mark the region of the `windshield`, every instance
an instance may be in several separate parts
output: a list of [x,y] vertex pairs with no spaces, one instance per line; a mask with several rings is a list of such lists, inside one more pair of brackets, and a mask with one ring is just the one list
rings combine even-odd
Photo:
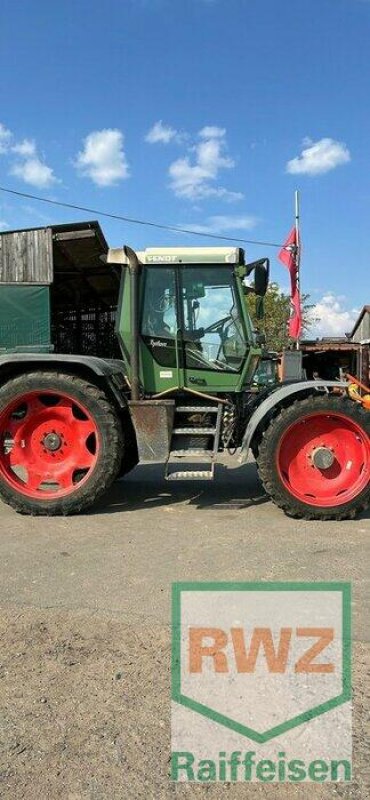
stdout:
[[246,347],[234,284],[233,267],[218,266],[208,267],[184,267],[182,273],[183,327],[183,335],[185,347],[185,364],[189,368],[239,372],[246,353]]

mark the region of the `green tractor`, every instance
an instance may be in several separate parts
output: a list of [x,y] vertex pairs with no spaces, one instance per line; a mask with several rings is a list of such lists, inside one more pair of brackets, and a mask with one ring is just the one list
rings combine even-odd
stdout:
[[254,329],[249,311],[250,297],[255,294],[259,318],[268,284],[269,264],[267,258],[246,265],[243,250],[236,247],[192,248],[154,248],[137,253],[128,247],[108,251],[108,263],[123,271],[116,327],[122,358],[114,361],[90,356],[17,353],[0,356],[0,497],[21,513],[37,515],[66,515],[85,511],[106,492],[113,481],[129,472],[137,463],[162,462],[167,481],[213,480],[216,460],[221,452],[237,453],[242,464],[252,449],[266,493],[290,515],[307,519],[341,519],[352,517],[368,505],[370,494],[370,413],[349,397],[347,384],[330,381],[302,381],[253,387],[264,344],[263,335]]

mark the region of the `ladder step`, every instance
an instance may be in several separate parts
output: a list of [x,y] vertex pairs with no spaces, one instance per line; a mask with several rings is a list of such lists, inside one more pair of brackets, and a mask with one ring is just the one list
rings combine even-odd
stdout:
[[[219,447],[220,433],[222,422],[223,408],[222,403],[216,405],[181,405],[176,408],[176,413],[183,414],[216,414],[214,425],[198,427],[193,424],[191,418],[177,427],[176,422],[172,434],[171,448],[167,462],[165,476],[166,480],[175,481],[200,480],[212,481],[215,474],[215,463]],[[205,442],[206,447],[202,447],[202,440],[195,442],[191,441],[191,436],[200,436],[212,437],[210,441]],[[190,436],[188,440],[176,440],[175,436]],[[177,461],[177,457],[185,459],[182,463]],[[185,447],[189,443],[189,448]]]
[[213,450],[205,449],[192,448],[190,449],[175,449],[170,451],[170,457],[175,457],[196,456],[202,456],[209,457],[213,454]]
[[176,412],[183,413],[217,413],[219,409],[215,406],[176,406]]
[[172,430],[174,435],[180,434],[203,435],[216,435],[216,428],[212,427],[180,427]]
[[176,471],[169,474],[166,477],[167,480],[192,480],[196,479],[203,480],[212,480],[214,476],[213,470],[189,470],[187,471]]

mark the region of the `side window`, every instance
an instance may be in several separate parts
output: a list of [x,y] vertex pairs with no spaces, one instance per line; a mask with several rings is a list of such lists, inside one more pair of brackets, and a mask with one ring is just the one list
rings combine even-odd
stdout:
[[173,269],[152,267],[146,269],[145,282],[144,299],[142,313],[142,324],[141,331],[144,336],[154,336],[164,338],[175,339],[177,329],[176,306],[176,296],[175,275]]
[[146,267],[144,279],[144,295],[142,304],[141,325],[141,333],[144,341],[158,365],[166,367],[176,367],[176,335],[177,331],[176,292],[175,272],[172,268],[158,267]]

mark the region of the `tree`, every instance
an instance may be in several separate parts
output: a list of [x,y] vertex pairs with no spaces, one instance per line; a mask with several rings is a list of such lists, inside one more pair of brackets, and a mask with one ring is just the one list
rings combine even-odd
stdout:
[[[253,295],[249,295],[250,309],[252,318],[257,327],[262,331],[263,330],[266,336],[266,349],[273,351],[280,351],[289,346],[292,341],[289,336],[288,331],[288,323],[290,316],[290,295],[283,292],[277,283],[272,282],[269,286],[264,300],[265,314],[264,320],[257,321],[255,309],[255,299]],[[302,297],[303,323],[303,335],[317,321],[313,316],[311,312],[313,306],[308,303],[309,295],[305,294]]]

